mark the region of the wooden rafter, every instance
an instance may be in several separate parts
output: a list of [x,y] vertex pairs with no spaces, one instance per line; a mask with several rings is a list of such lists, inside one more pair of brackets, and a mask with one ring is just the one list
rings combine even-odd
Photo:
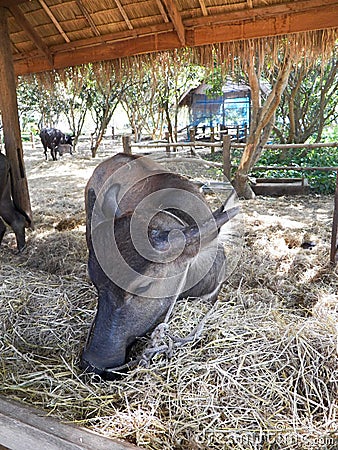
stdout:
[[318,8],[320,9],[332,6],[338,7],[338,2],[335,0],[305,0],[301,1],[289,2],[285,4],[278,4],[267,6],[253,8],[212,15],[210,13],[208,17],[200,17],[185,20],[185,28],[193,28],[203,26],[214,26],[223,23],[232,23],[242,21],[259,20],[271,17],[276,17],[287,14],[287,15],[310,11],[315,15]]
[[115,0],[115,2],[120,12],[128,27],[131,31],[133,28],[133,27],[129,19],[127,14],[126,14],[125,10],[120,1],[121,0]]
[[181,16],[176,4],[175,0],[162,0],[165,5],[171,20],[174,26],[181,44],[183,47],[185,44],[185,31]]
[[27,20],[21,10],[18,6],[13,5],[9,8],[16,21],[27,34],[34,43],[39,50],[45,55],[49,62],[49,63],[53,65],[53,58],[51,53],[49,49]]
[[245,22],[240,22],[220,23],[216,26],[210,26],[210,24],[187,31],[187,45],[192,46],[201,46],[219,42],[223,42],[282,35],[338,27],[338,18],[336,6],[318,8],[317,6],[315,15],[312,11],[303,11],[287,15],[256,18],[253,20]]
[[[128,30],[102,35],[99,37],[94,37],[73,41],[71,45],[72,49],[95,47],[98,47],[104,43],[108,43],[124,41],[128,39],[134,39],[146,36],[157,35],[169,33],[174,31],[173,24],[170,23],[162,24],[140,28],[132,30]],[[54,53],[61,53],[69,50],[69,45],[65,43],[53,46],[52,49]],[[36,50],[24,55],[24,57],[30,58],[34,58],[38,56]],[[22,52],[12,57],[15,61],[23,58]]]
[[[205,3],[205,1],[203,0],[199,0],[199,2],[202,12],[203,16],[207,16],[208,14],[207,9]],[[251,1],[253,0],[249,0],[247,1]]]
[[161,1],[162,0],[156,0],[156,3],[162,16],[165,23],[168,23],[169,21],[168,17]]
[[89,24],[95,36],[100,36],[100,33],[93,20],[90,14],[86,8],[83,4],[82,0],[76,0],[77,5]]
[[28,0],[0,0],[0,7],[5,7],[10,8],[12,6],[17,6],[18,4],[26,2]]
[[70,41],[70,40],[53,14],[47,5],[44,1],[45,0],[38,0],[40,4],[52,21],[55,26],[62,36],[67,43],[71,42]]

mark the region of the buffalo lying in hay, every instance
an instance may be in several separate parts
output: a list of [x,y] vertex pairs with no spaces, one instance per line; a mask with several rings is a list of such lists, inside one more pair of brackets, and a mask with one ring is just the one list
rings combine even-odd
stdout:
[[124,364],[127,349],[136,339],[155,327],[178,297],[203,297],[212,301],[216,299],[225,277],[226,258],[223,247],[218,241],[219,229],[239,212],[237,206],[225,210],[225,204],[213,213],[195,184],[182,176],[165,170],[161,165],[146,157],[118,154],[98,165],[86,186],[87,242],[89,253],[88,267],[90,276],[98,292],[98,309],[81,357],[81,365],[83,369],[109,379],[116,368]]

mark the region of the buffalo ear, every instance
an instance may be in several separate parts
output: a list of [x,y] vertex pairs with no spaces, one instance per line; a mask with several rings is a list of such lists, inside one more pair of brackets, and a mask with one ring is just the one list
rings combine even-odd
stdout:
[[117,198],[121,187],[120,184],[115,183],[111,186],[104,195],[104,199],[102,205],[102,212],[104,215],[106,219],[110,219],[119,218],[122,214],[118,204],[118,200]]

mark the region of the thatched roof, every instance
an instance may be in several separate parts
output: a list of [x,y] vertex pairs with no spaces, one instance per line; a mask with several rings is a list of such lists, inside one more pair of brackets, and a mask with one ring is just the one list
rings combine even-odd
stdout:
[[[243,97],[247,96],[250,92],[250,86],[242,82],[237,83],[230,80],[229,79],[222,88],[223,93],[225,98],[234,98]],[[197,95],[201,96],[208,95],[208,91],[211,87],[211,85],[206,83],[202,83],[195,88],[191,88],[182,96],[179,102],[179,106],[191,106],[193,96]]]
[[17,74],[24,74],[38,72],[86,63],[185,47],[195,47],[222,42],[237,41],[247,39],[334,28],[338,27],[338,1],[330,0],[139,0],[66,0],[0,0],[0,15],[9,9],[9,33],[12,44],[15,70]]

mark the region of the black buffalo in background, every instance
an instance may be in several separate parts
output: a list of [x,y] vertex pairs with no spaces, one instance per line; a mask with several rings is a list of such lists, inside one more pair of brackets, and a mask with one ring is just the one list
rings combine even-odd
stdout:
[[25,241],[25,228],[31,226],[31,222],[28,216],[14,204],[12,197],[12,191],[11,168],[8,158],[4,154],[0,153],[0,245],[6,230],[6,224],[10,226],[14,232],[16,237],[18,251],[22,252],[26,246]]
[[51,154],[53,161],[57,160],[57,153],[58,151],[61,157],[64,153],[68,153],[72,154],[72,136],[66,135],[59,130],[54,128],[43,128],[40,132],[40,136],[44,149],[44,154],[47,161],[47,148],[51,149]]

